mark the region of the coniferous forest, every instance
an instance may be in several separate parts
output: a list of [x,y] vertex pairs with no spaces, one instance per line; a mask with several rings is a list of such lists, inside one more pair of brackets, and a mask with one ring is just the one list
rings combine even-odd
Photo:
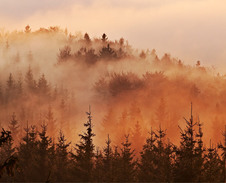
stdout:
[[205,67],[199,60],[189,65],[177,58],[173,58],[170,54],[164,54],[161,59],[155,50],[136,50],[123,38],[112,42],[105,33],[96,38],[91,38],[88,33],[71,33],[58,27],[41,28],[33,31],[28,24],[24,30],[11,32],[0,30],[0,124],[1,128],[0,141],[0,181],[5,182],[226,182],[226,112],[226,77],[211,67]]

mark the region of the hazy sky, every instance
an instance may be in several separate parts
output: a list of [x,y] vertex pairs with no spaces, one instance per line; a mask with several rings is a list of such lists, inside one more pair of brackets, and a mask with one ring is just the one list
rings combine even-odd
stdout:
[[0,0],[0,17],[1,27],[7,30],[23,29],[28,23],[34,31],[40,27],[59,26],[66,27],[73,33],[80,31],[83,33],[87,32],[92,36],[98,37],[104,32],[108,35],[109,39],[119,39],[121,36],[128,40],[133,47],[145,49],[151,49],[155,48],[160,55],[166,52],[173,56],[181,59],[186,62],[194,63],[199,60],[203,63],[210,65],[215,65],[219,68],[223,63],[226,67],[226,0]]

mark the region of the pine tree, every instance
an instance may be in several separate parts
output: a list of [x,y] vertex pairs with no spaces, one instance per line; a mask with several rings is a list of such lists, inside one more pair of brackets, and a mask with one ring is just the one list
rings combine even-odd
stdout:
[[90,109],[88,113],[87,111],[88,120],[84,125],[86,128],[86,132],[84,133],[79,135],[80,137],[80,143],[75,145],[77,146],[76,150],[76,154],[75,157],[77,170],[79,181],[92,181],[93,174],[92,176],[93,169],[94,147],[93,141],[93,137],[96,135],[92,132],[93,125],[92,127],[92,119],[91,112]]
[[18,121],[17,121],[15,113],[13,113],[11,121],[9,123],[9,128],[11,132],[13,140],[16,141],[18,140],[19,124]]
[[106,34],[104,32],[101,39],[103,42],[106,42],[107,40],[108,39]]
[[155,158],[154,159],[158,161],[154,161],[155,167],[155,173],[157,176],[157,181],[160,182],[168,182],[172,181],[172,147],[169,141],[167,145],[164,142],[165,137],[166,135],[166,131],[163,131],[161,128],[161,124],[156,134],[155,132],[156,141],[156,145],[154,149]]
[[52,110],[52,108],[50,105],[48,108],[48,111],[46,115],[46,120],[48,126],[49,126],[48,130],[49,128],[49,134],[52,139],[54,139],[56,132],[56,119],[54,118],[54,114]]
[[69,46],[65,46],[64,48],[60,49],[60,52],[58,56],[58,63],[62,63],[67,61],[67,60],[71,58],[72,54],[71,56],[71,47]]
[[6,92],[6,99],[5,97],[6,102],[8,102],[16,96],[14,96],[15,92],[15,81],[11,72],[7,81]]
[[45,181],[47,178],[50,171],[50,163],[51,163],[49,159],[50,147],[50,145],[52,141],[52,139],[47,136],[47,126],[45,123],[41,125],[41,132],[38,133],[40,140],[38,141],[37,158],[37,173],[41,176],[37,177],[39,178],[39,181]]
[[205,149],[203,147],[203,139],[202,141],[203,134],[202,129],[202,125],[199,121],[199,118],[198,121],[198,132],[196,134],[197,142],[197,146],[195,148],[195,157],[194,164],[196,165],[194,165],[196,169],[197,177],[197,181],[202,181],[203,177],[203,169],[204,157],[204,153]]
[[109,44],[108,43],[107,47],[103,47],[100,51],[99,56],[101,59],[116,59],[117,57],[116,52],[111,48]]
[[132,132],[131,141],[133,142],[132,146],[135,150],[137,152],[137,156],[138,154],[142,149],[142,145],[144,144],[145,139],[143,135],[142,134],[141,127],[139,121],[137,121],[137,124],[136,122],[135,127]]
[[26,33],[30,33],[31,32],[31,28],[28,24],[25,28],[24,32]]
[[24,182],[30,181],[34,181],[39,180],[40,176],[41,175],[37,175],[37,170],[38,156],[37,154],[38,150],[37,131],[35,126],[34,125],[28,126],[28,122],[27,124],[27,127],[24,129],[26,134],[25,135],[22,140],[24,140],[23,141],[18,148],[18,154],[19,160],[18,171],[16,172],[16,176],[15,181],[26,181]]
[[118,151],[118,146],[115,146],[113,155],[112,164],[112,173],[113,181],[111,182],[120,182],[121,180],[121,156],[119,152]]
[[135,181],[135,170],[136,162],[132,159],[134,159],[134,150],[131,149],[131,143],[129,141],[129,135],[127,135],[125,136],[125,140],[122,144],[121,154],[121,170],[120,181],[125,182],[131,182]]
[[[1,181],[5,182],[12,181],[12,177],[14,174],[14,168],[17,161],[17,157],[15,155],[15,149],[13,146],[13,140],[10,131],[6,131],[3,129],[2,128],[0,139],[0,175]],[[4,173],[6,169],[6,173],[4,175]]]
[[211,143],[211,139],[210,141],[210,145],[208,149],[207,147],[207,154],[205,154],[205,158],[203,174],[203,182],[220,182],[221,180],[221,161],[216,148],[215,149]]
[[97,182],[103,182],[104,178],[103,179],[105,172],[105,171],[103,163],[103,155],[101,151],[100,151],[98,147],[95,154],[95,159],[93,175],[93,180]]
[[37,85],[38,89],[40,95],[49,99],[50,95],[50,88],[44,74],[41,74],[43,75],[39,78],[38,83]]
[[88,34],[89,33],[85,33],[84,35],[84,39],[88,45],[91,41],[91,40]]
[[226,126],[225,124],[225,129],[223,134],[224,140],[224,144],[220,143],[218,147],[223,151],[221,155],[222,159],[221,163],[222,165],[221,164],[222,170],[222,176],[221,180],[222,182],[226,182]]
[[25,80],[26,84],[27,87],[29,92],[33,92],[33,94],[36,90],[37,85],[35,80],[33,74],[31,67],[29,66],[28,70],[25,76]]
[[86,64],[91,65],[96,63],[98,59],[98,57],[95,53],[95,50],[93,49],[89,49],[85,54],[85,60]]
[[20,75],[18,79],[15,87],[16,89],[16,93],[18,97],[21,97],[23,93],[23,87],[22,76]]
[[166,132],[162,130],[160,125],[159,131],[155,132],[151,130],[151,137],[148,138],[146,143],[143,148],[143,152],[141,152],[141,160],[139,166],[139,173],[138,175],[139,181],[162,182],[171,182],[173,177],[172,172],[173,146],[168,140],[168,144],[164,144],[164,139],[166,135]]
[[157,139],[156,138],[154,131],[153,132],[151,128],[150,137],[146,139],[146,144],[144,144],[143,149],[143,150],[141,153],[141,159],[139,163],[139,170],[138,177],[139,181],[144,182],[152,182],[157,181],[156,175],[157,176],[159,175],[155,174],[155,165],[157,161],[155,158],[155,154],[154,149],[155,151],[156,147],[155,143]]
[[64,130],[66,126],[65,117],[66,119],[66,107],[65,100],[62,98],[60,105],[60,112],[61,116],[59,117],[61,117],[60,122],[60,129]]
[[7,90],[10,91],[14,89],[15,85],[15,82],[12,74],[11,72],[7,81]]
[[194,123],[192,112],[192,105],[191,108],[191,117],[189,121],[184,118],[186,122],[187,125],[185,130],[182,130],[181,128],[181,139],[180,146],[177,152],[177,156],[175,164],[174,175],[175,173],[175,180],[173,181],[197,181],[198,179],[198,173],[200,173],[200,167],[196,167],[196,155],[195,150],[196,142],[197,142],[194,135],[194,125],[195,127],[196,123]]
[[70,178],[68,173],[69,169],[68,149],[69,145],[70,147],[71,142],[68,142],[67,144],[67,140],[64,135],[62,131],[60,129],[60,131],[57,144],[56,145],[56,159],[54,164],[56,169],[54,173],[55,181],[63,182],[68,181],[69,181],[69,177]]
[[168,122],[168,113],[166,109],[166,103],[164,99],[165,98],[161,98],[160,104],[159,105],[157,109],[156,110],[156,114],[155,112],[156,116],[156,119],[159,125],[161,124],[164,128],[165,128],[169,127],[167,126]]
[[113,177],[113,153],[111,145],[111,140],[109,136],[109,135],[108,133],[108,138],[106,142],[106,147],[104,149],[103,164],[104,170],[103,181],[106,182],[113,182],[114,178]]

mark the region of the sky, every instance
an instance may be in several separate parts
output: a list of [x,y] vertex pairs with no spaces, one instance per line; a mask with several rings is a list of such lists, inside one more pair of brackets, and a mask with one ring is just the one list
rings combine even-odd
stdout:
[[91,37],[99,37],[105,32],[111,40],[119,39],[123,36],[134,48],[143,49],[156,49],[157,53],[161,56],[165,53],[170,53],[173,57],[178,58],[186,63],[195,64],[198,59],[203,65],[214,66],[218,69],[226,69],[226,0],[130,0],[0,0],[0,28],[6,30],[23,30],[25,26],[29,24],[33,30],[39,29],[40,27],[59,26],[63,29],[67,27],[70,32],[74,33],[76,32],[89,33]]

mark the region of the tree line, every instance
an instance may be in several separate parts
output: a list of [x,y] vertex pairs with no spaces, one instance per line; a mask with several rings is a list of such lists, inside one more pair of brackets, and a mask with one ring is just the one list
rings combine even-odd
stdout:
[[15,146],[13,138],[18,127],[18,122],[13,114],[9,127],[10,131],[2,130],[0,138],[0,169],[1,181],[15,181],[31,182],[35,181],[58,182],[76,181],[79,182],[225,182],[226,138],[226,129],[222,134],[223,142],[216,144],[212,144],[210,139],[210,145],[204,145],[203,140],[202,123],[199,121],[194,121],[192,112],[189,120],[185,119],[186,128],[180,128],[180,145],[173,144],[166,136],[167,132],[159,126],[158,130],[151,129],[141,152],[137,156],[135,149],[132,148],[129,134],[125,134],[124,138],[119,146],[113,146],[111,140],[110,135],[107,136],[106,143],[103,148],[96,147],[93,141],[96,135],[93,130],[93,123],[91,111],[87,112],[87,122],[84,123],[85,132],[79,134],[80,141],[74,145],[66,139],[64,132],[60,130],[57,139],[51,137],[47,133],[48,124],[44,122],[39,129],[36,126],[27,124],[26,128],[24,128],[24,134],[19,144]]

